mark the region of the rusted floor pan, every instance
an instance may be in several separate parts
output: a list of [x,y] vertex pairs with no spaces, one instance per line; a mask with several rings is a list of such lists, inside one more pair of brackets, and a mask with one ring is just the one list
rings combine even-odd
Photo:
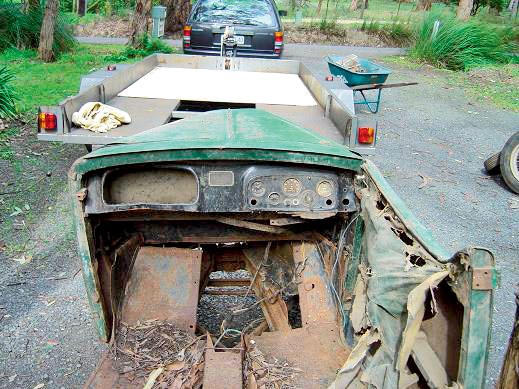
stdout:
[[202,251],[189,249],[175,248],[142,247],[137,256],[126,290],[121,318],[124,322],[129,324],[152,319],[172,321],[178,328],[194,333],[196,325],[196,311],[197,307]]
[[281,361],[286,361],[292,366],[301,370],[298,379],[297,388],[312,388],[326,387],[334,381],[337,370],[342,366],[343,361],[347,359],[349,351],[340,341],[339,330],[336,325],[330,323],[293,329],[287,332],[265,332],[260,336],[255,336],[251,338],[266,357],[275,358]]
[[[202,251],[182,248],[160,248],[159,247],[141,247],[136,257],[126,289],[120,317],[123,323],[130,324],[156,319],[173,323],[178,329],[194,334],[196,325],[196,313],[198,300]],[[114,368],[109,350],[102,358],[98,367],[85,384],[85,388],[141,388],[144,384],[143,379],[128,380],[123,374],[119,374]]]

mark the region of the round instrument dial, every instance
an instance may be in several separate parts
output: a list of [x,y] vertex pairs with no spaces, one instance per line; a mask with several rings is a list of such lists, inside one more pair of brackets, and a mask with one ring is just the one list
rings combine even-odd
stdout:
[[257,180],[253,182],[250,188],[251,193],[255,196],[258,197],[260,197],[264,195],[266,190],[265,187],[264,183],[260,180]]
[[332,195],[333,191],[334,188],[332,183],[328,181],[320,181],[316,188],[317,193],[322,197],[329,197]]
[[288,195],[296,195],[300,193],[302,187],[301,183],[298,179],[294,178],[289,178],[284,181],[283,186],[283,192]]
[[268,199],[270,204],[275,205],[279,204],[281,197],[278,193],[274,192],[268,196]]

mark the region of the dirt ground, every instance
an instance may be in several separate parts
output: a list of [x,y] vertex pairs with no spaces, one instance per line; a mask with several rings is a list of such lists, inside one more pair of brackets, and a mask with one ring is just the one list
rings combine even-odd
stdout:
[[[454,251],[472,245],[489,247],[494,251],[502,282],[496,292],[491,349],[488,374],[488,387],[493,387],[501,365],[501,360],[511,331],[514,308],[513,288],[519,269],[519,205],[519,197],[507,190],[500,178],[489,178],[482,171],[483,160],[502,146],[517,126],[519,115],[494,108],[486,103],[467,96],[463,90],[450,84],[447,74],[426,68],[412,70],[390,64],[394,71],[390,81],[414,80],[420,82],[419,86],[384,91],[382,107],[378,116],[380,136],[377,152],[373,159],[402,198],[447,249]],[[66,172],[74,160],[85,152],[80,146],[62,146],[40,143],[35,140],[35,128],[28,123],[21,135],[12,141],[15,161],[30,160],[33,168],[20,172],[19,163],[8,169],[5,161],[0,160],[0,308],[0,387],[17,387],[32,388],[41,383],[50,388],[79,388],[94,368],[99,355],[105,348],[97,339],[85,294],[76,248],[66,188]],[[321,58],[302,48],[296,55],[323,77],[327,72]],[[16,193],[8,193],[21,187],[27,189]]]

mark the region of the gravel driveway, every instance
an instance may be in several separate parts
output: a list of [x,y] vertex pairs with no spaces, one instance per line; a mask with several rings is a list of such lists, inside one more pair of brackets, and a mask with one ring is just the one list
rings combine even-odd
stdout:
[[[378,116],[380,136],[377,153],[373,159],[402,198],[447,249],[454,251],[472,245],[489,247],[494,251],[501,276],[501,285],[496,292],[491,351],[488,375],[489,386],[496,381],[511,329],[514,308],[513,285],[518,281],[519,247],[519,210],[511,207],[519,198],[506,189],[501,179],[488,178],[482,171],[482,162],[489,155],[502,147],[519,122],[519,115],[495,109],[467,97],[461,89],[450,85],[444,73],[428,69],[410,70],[389,65],[395,69],[390,81],[416,80],[419,86],[384,91],[382,108]],[[7,250],[0,250],[0,387],[32,388],[41,383],[50,388],[79,388],[93,369],[100,354],[105,347],[97,341],[86,298],[79,267],[66,194],[62,193],[52,206],[38,217],[38,224],[30,226],[33,238],[38,244],[32,260],[28,265],[21,265],[7,258]],[[328,73],[320,58],[326,54],[356,53],[365,57],[389,53],[385,50],[294,45],[285,57],[303,59],[320,77]],[[65,185],[66,169],[83,150],[78,148],[64,159],[53,177]],[[424,176],[429,184],[420,188]]]

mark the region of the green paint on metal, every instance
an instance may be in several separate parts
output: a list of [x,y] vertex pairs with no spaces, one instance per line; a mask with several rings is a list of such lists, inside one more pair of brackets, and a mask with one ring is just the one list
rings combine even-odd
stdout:
[[324,166],[359,171],[362,160],[325,155],[307,153],[265,150],[238,150],[187,149],[185,150],[170,150],[136,153],[107,155],[101,158],[82,158],[76,161],[73,167],[74,171],[79,174],[83,174],[92,171],[109,167],[135,164],[176,161],[213,161],[217,160],[236,161],[271,162],[279,162],[305,164]]
[[468,305],[464,307],[462,342],[458,377],[458,381],[464,388],[483,388],[485,385],[485,378],[487,366],[489,348],[491,327],[491,320],[493,305],[493,290],[472,290],[472,270],[479,268],[494,268],[494,259],[492,254],[486,249],[471,249],[469,252],[470,257],[471,271],[465,273],[465,284],[469,291],[468,300]]
[[81,204],[77,199],[75,195],[80,189],[80,180],[70,179],[69,184],[70,191],[72,195],[72,209],[74,217],[74,225],[78,240],[78,250],[82,267],[82,272],[88,300],[91,307],[97,332],[101,340],[108,341],[108,328],[104,318],[105,317],[99,294],[101,289],[96,282],[92,260],[91,251],[89,247],[87,231],[85,223],[84,215],[81,208]]
[[107,146],[99,149],[84,157],[90,159],[118,154],[138,153],[169,150],[194,149],[248,149],[271,150],[319,154],[347,158],[361,161],[362,157],[348,150],[345,146],[317,134],[294,124],[280,117],[265,111],[257,109],[239,109],[235,110],[220,110],[212,111],[161,126],[127,138],[120,143]]
[[377,167],[370,160],[365,160],[362,169],[370,176],[380,192],[392,207],[395,213],[404,224],[412,235],[419,241],[436,260],[445,263],[450,261],[452,255],[447,252],[444,247],[439,244],[428,229],[418,220],[405,203],[397,194],[383,176]]

